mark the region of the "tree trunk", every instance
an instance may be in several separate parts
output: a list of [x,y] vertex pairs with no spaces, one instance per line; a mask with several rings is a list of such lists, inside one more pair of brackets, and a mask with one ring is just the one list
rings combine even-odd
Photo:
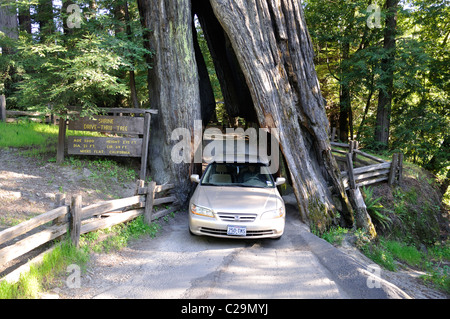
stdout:
[[36,17],[36,21],[39,25],[40,35],[40,40],[44,42],[45,38],[51,35],[55,29],[53,18],[54,18],[53,11],[53,5],[52,0],[38,0],[38,3]]
[[214,93],[209,76],[208,70],[198,40],[197,30],[196,29],[193,20],[193,27],[192,25],[193,35],[193,40],[194,44],[195,56],[197,63],[199,79],[199,85],[201,105],[201,112],[202,120],[205,126],[211,119],[215,118],[215,113],[216,103]]
[[[13,5],[10,6],[4,5],[0,7],[0,32],[2,32],[8,37],[14,39],[18,39],[18,27],[16,11]],[[2,94],[3,102],[6,103],[6,100],[13,90],[12,83],[11,79],[14,77],[15,71],[15,67],[11,65],[7,71],[9,75],[7,79],[2,83],[0,83],[0,92],[5,94]],[[14,49],[9,47],[2,47],[2,55],[12,54],[14,51]]]
[[[317,230],[323,231],[333,223],[337,223],[336,212],[340,209],[343,225],[353,225],[353,211],[344,189],[338,166],[332,154],[329,139],[329,126],[313,62],[313,51],[300,4],[297,0],[271,0],[265,1],[243,0],[210,0],[211,8],[207,1],[193,0],[195,10],[204,31],[222,87],[229,116],[245,115],[250,117],[252,112],[262,128],[278,129],[280,145],[286,162],[302,218],[306,221],[310,221]],[[193,43],[191,1],[149,0],[138,0],[143,26],[151,31],[146,34],[146,45],[155,53],[148,73],[149,95],[152,107],[159,110],[159,114],[153,117],[150,148],[151,156],[150,164],[153,179],[159,183],[171,182],[177,185],[178,197],[182,203],[187,201],[191,186],[187,176],[194,171],[194,165],[176,164],[171,160],[171,150],[176,141],[171,140],[171,132],[177,128],[194,128],[194,121],[201,118],[201,101],[199,91],[199,78]],[[237,97],[245,97],[246,91],[250,94],[250,103],[244,103]]]
[[31,34],[31,22],[30,5],[28,4],[20,4],[19,7],[19,17],[18,15],[20,29],[21,31],[25,31],[29,34]]
[[17,16],[13,6],[5,5],[0,5],[0,31],[4,33],[5,33],[6,36],[14,39],[18,39],[18,29]]
[[[130,69],[129,74],[129,82],[130,90],[131,102],[131,106],[135,108],[139,108],[140,106],[139,100],[137,94],[136,84],[135,77],[135,71]],[[128,1],[125,1],[124,6],[124,17],[126,25],[126,32],[127,36],[130,41],[132,40],[133,34],[131,29],[130,20],[129,14]]]
[[381,79],[382,85],[379,91],[379,95],[375,131],[375,141],[378,142],[381,148],[387,148],[389,140],[390,119],[393,89],[394,65],[395,59],[396,39],[395,41],[397,24],[397,9],[399,0],[386,0],[386,8],[387,12],[386,17],[386,24],[384,34],[384,49],[386,52],[386,56],[381,63],[382,74]]
[[195,120],[201,120],[198,70],[194,52],[193,41],[191,3],[187,0],[137,0],[143,26],[152,32],[145,32],[146,44],[154,53],[148,75],[149,96],[151,107],[158,110],[158,115],[152,116],[150,146],[150,166],[152,179],[159,184],[174,183],[176,187],[177,197],[181,204],[185,204],[192,187],[189,176],[193,172],[194,166],[183,163],[177,164],[171,160],[172,147],[178,142],[171,140],[172,131],[178,128],[186,128],[193,130]]
[[[325,113],[324,102],[313,63],[313,50],[300,3],[294,0],[248,1],[244,0],[210,0],[214,13],[225,31],[231,43],[251,94],[260,127],[278,128],[280,145],[289,168],[294,190],[302,217],[312,222],[316,228],[322,231],[336,220],[336,204],[341,207],[346,224],[353,224],[352,209],[347,197],[341,180],[338,166],[331,152],[329,140],[329,124]],[[332,185],[333,193],[327,187]]]
[[226,33],[215,16],[209,1],[199,0],[192,0],[194,13],[197,15],[206,39],[210,53],[212,57],[224,100],[227,115],[232,118],[239,116],[244,118],[250,122],[257,122],[256,115],[254,108],[251,95],[236,57],[234,50]]
[[[339,114],[339,138],[342,142],[346,143],[349,138],[349,123],[351,108],[351,99],[350,86],[349,82],[344,80],[346,79],[348,70],[341,65],[342,72],[341,77],[340,89]],[[343,45],[342,50],[343,51],[341,64],[345,64],[349,58],[350,44],[347,40]]]

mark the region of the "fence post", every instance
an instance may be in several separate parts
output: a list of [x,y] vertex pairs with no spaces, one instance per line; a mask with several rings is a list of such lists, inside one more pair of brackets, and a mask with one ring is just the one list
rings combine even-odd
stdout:
[[391,165],[388,178],[388,185],[390,185],[390,186],[394,184],[396,176],[398,165],[398,153],[394,153],[392,159]]
[[6,122],[6,100],[5,95],[0,95],[0,121]]
[[330,142],[334,142],[335,141],[336,133],[336,127],[333,127],[332,130]]
[[135,195],[142,195],[145,193],[141,190],[144,188],[145,182],[146,181],[142,180],[138,179],[136,183],[136,188]]
[[359,146],[359,142],[357,141],[352,141],[352,158],[353,162],[356,161],[357,152],[354,151],[358,150]]
[[399,153],[398,164],[398,184],[400,185],[402,183],[403,179],[402,172],[403,174],[403,161],[404,155],[403,153]]
[[156,184],[157,183],[153,181],[148,184],[148,185],[146,198],[144,216],[144,222],[148,225],[150,225],[152,221],[152,214],[154,199]]
[[81,195],[77,195],[73,197],[72,196],[71,207],[70,205],[69,224],[69,229],[70,237],[72,242],[75,247],[78,247],[79,243],[80,234],[81,226],[81,217],[82,201],[82,197]]
[[58,136],[57,155],[57,163],[60,164],[64,162],[65,141],[66,135],[66,121],[63,117],[59,117],[59,132]]
[[[61,193],[57,193],[56,195],[55,193],[55,206],[53,207],[57,208],[65,205],[66,194]],[[64,222],[65,217],[63,216],[64,217],[59,217],[53,221],[53,225],[60,224]]]
[[346,156],[347,164],[348,180],[349,188],[352,189],[356,189],[356,185],[354,173],[353,168],[353,164],[352,155],[351,153],[347,153]]

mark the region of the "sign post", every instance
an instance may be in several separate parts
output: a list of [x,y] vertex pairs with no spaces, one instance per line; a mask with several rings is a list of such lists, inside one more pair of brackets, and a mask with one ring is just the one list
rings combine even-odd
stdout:
[[[89,131],[114,134],[114,136],[97,137],[83,136],[69,136],[66,140],[65,135],[65,125],[60,125],[57,160],[60,164],[64,159],[64,144],[67,139],[67,153],[73,155],[113,156],[130,157],[141,157],[141,162],[140,179],[145,181],[148,155],[148,148],[150,133],[150,128],[151,114],[157,114],[157,110],[137,109],[124,109],[118,108],[104,110],[109,113],[126,113],[135,114],[135,116],[119,116],[97,115],[90,118],[82,117],[77,120],[70,120],[68,126],[68,130],[85,131]],[[65,122],[62,118],[60,121]]]

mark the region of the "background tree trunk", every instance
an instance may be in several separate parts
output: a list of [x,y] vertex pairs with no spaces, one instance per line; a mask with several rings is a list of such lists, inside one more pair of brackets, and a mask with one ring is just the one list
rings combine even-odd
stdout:
[[40,31],[40,41],[44,41],[46,37],[51,36],[55,29],[54,21],[53,20],[54,16],[53,11],[53,5],[52,0],[38,0],[37,10],[36,15],[36,22],[38,22]]
[[14,9],[15,7],[11,5],[12,6],[6,5],[1,5],[0,8],[0,31],[5,33],[5,35],[9,37],[14,39],[18,39],[18,30],[17,15]]
[[192,17],[190,0],[139,0],[138,4],[143,26],[151,31],[145,33],[147,45],[154,53],[148,75],[149,96],[151,108],[159,110],[158,115],[152,117],[150,145],[150,163],[151,175],[158,184],[173,182],[176,186],[178,200],[183,204],[187,201],[192,187],[189,176],[194,170],[193,165],[185,164],[176,164],[171,159],[171,148],[178,142],[170,140],[172,131],[177,128],[186,128],[193,130],[195,120],[201,120],[198,70],[193,45]]
[[28,4],[20,4],[19,7],[19,14],[18,16],[20,29],[21,31],[25,31],[29,34],[31,34],[31,22],[30,5]]
[[[19,32],[18,31],[17,13],[16,13],[14,5],[2,5],[0,8],[0,32],[4,32],[7,37],[14,39],[18,39]],[[12,85],[12,79],[16,71],[14,67],[10,66],[8,70],[8,77],[2,84],[0,81],[0,92],[5,100],[10,96],[13,90]],[[2,55],[12,54],[15,51],[9,47],[2,47]],[[5,104],[8,106],[9,103]]]
[[[336,201],[341,207],[345,221],[349,224],[353,223],[352,209],[339,176],[340,172],[331,151],[329,140],[329,126],[313,62],[313,51],[300,3],[294,0],[248,1],[244,0],[210,0],[214,13],[225,31],[231,43],[251,94],[260,126],[279,129],[280,144],[289,169],[295,193],[302,217],[311,221],[320,231],[335,221]],[[328,186],[333,186],[334,195],[330,191]]]
[[382,148],[387,148],[389,140],[389,134],[391,111],[393,88],[394,66],[396,43],[397,13],[399,0],[386,0],[385,6],[387,11],[386,18],[386,24],[384,34],[384,48],[386,51],[387,56],[381,60],[381,68],[383,73],[381,78],[382,84],[379,93],[375,132],[375,141],[379,142]]

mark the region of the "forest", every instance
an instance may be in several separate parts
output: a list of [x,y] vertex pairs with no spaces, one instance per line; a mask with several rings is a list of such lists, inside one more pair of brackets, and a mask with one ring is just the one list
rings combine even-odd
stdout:
[[[301,4],[314,53],[313,60],[330,128],[336,128],[339,141],[358,140],[363,148],[382,154],[403,152],[406,160],[422,166],[437,176],[443,193],[449,192],[450,176],[450,0],[302,0]],[[95,114],[100,107],[124,107],[157,108],[150,94],[154,56],[158,53],[149,43],[149,36],[154,31],[145,23],[146,13],[154,1],[142,0],[2,0],[0,8],[0,95],[6,96],[6,109],[48,111],[62,115],[69,105],[81,106],[84,115]],[[256,119],[241,112],[233,112],[221,80],[213,56],[219,56],[217,48],[211,55],[211,45],[195,12],[202,12],[203,0],[192,0],[192,29],[203,59],[196,53],[197,65],[202,64],[210,85],[200,86],[200,94],[213,95],[215,101],[211,112],[201,115],[205,122],[226,126],[247,125]],[[167,21],[165,28],[171,28],[171,21]]]

